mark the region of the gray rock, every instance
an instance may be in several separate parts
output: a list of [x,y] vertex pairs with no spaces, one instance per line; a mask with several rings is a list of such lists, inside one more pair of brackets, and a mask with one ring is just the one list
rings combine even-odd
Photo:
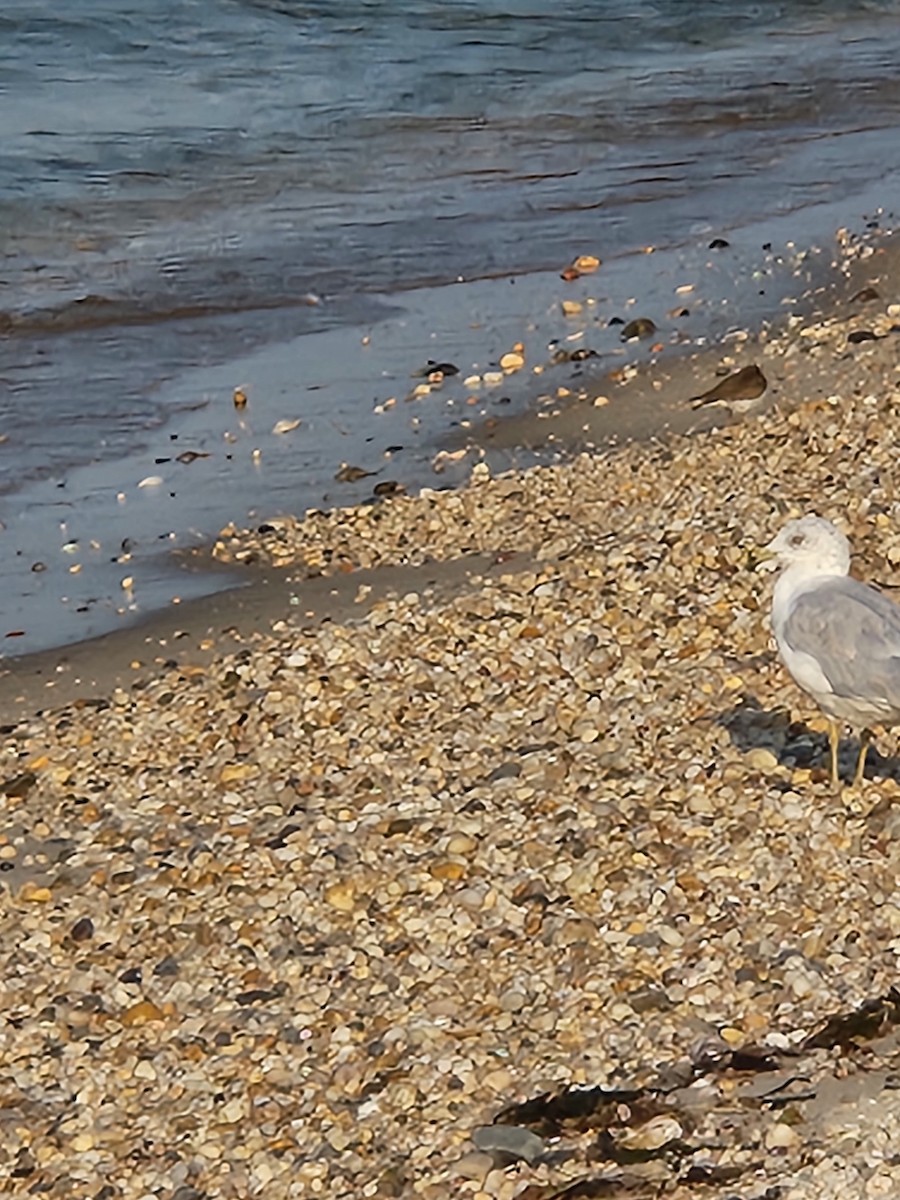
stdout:
[[545,1144],[542,1138],[526,1128],[509,1125],[490,1125],[477,1127],[472,1134],[472,1141],[479,1150],[493,1154],[496,1165],[508,1165],[522,1159],[530,1165],[537,1161],[545,1151]]

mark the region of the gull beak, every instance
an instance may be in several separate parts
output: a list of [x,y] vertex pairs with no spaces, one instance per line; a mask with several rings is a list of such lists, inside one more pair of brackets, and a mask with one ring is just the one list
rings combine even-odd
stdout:
[[776,551],[771,548],[771,544],[764,546],[752,546],[748,548],[747,557],[747,569],[751,571],[771,571],[776,569],[778,556]]

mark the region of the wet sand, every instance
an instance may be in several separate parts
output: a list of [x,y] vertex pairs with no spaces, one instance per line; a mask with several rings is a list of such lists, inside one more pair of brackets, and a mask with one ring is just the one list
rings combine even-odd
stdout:
[[[896,978],[900,939],[896,802],[900,770],[890,737],[880,737],[862,791],[837,795],[826,784],[824,722],[775,662],[767,627],[768,583],[749,569],[749,553],[792,513],[813,508],[849,530],[857,573],[890,589],[900,585],[900,524],[892,431],[900,409],[896,323],[900,276],[887,253],[861,265],[880,297],[744,347],[770,378],[775,404],[736,424],[495,476],[480,460],[467,487],[297,518],[221,536],[215,553],[257,576],[246,590],[92,648],[60,674],[51,655],[3,685],[26,699],[4,728],[0,764],[5,810],[0,879],[10,881],[0,919],[4,1010],[15,1036],[1,1151],[14,1186],[88,1199],[107,1181],[114,1197],[465,1196],[486,1200],[601,1194],[630,1197],[779,1193],[794,1200],[897,1194]],[[478,1128],[501,1118],[531,1161],[504,1165]],[[677,398],[702,391],[724,362],[722,349],[677,376]],[[583,401],[562,422],[605,411]],[[105,697],[98,704],[62,705],[84,691]]]

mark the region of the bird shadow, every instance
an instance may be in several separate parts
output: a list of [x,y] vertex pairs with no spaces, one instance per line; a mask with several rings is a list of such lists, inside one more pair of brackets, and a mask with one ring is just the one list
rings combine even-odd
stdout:
[[[803,721],[793,720],[787,708],[764,709],[755,696],[745,692],[734,706],[720,713],[715,719],[716,724],[726,729],[734,745],[744,753],[756,748],[768,749],[777,757],[779,764],[787,767],[822,771],[825,778],[828,774],[830,749],[827,734],[810,729]],[[879,751],[877,743],[873,741],[868,750],[865,774],[866,779],[876,778],[900,780],[900,757],[896,754],[887,755]],[[847,779],[852,775],[859,748],[858,737],[840,739],[839,761],[842,778]],[[881,741],[887,741],[887,735],[882,735]]]

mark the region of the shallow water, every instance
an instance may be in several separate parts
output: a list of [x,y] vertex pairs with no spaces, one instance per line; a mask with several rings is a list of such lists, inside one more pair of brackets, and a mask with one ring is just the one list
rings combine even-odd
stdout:
[[[7,582],[25,559],[46,559],[62,537],[39,517],[59,492],[105,549],[113,530],[104,499],[146,476],[193,404],[210,404],[186,421],[196,444],[211,445],[224,431],[202,414],[229,406],[231,386],[254,381],[267,418],[288,408],[307,423],[303,465],[287,488],[280,472],[262,469],[240,481],[201,463],[162,532],[201,537],[251,510],[321,503],[337,457],[353,461],[365,456],[371,408],[431,353],[412,345],[349,373],[340,333],[354,345],[432,287],[419,337],[439,333],[463,355],[466,308],[482,300],[457,297],[455,280],[513,277],[519,289],[476,317],[492,334],[472,337],[472,359],[502,353],[527,324],[545,318],[555,300],[541,283],[529,300],[523,276],[559,267],[585,250],[604,258],[605,317],[627,303],[629,285],[651,304],[654,273],[635,252],[649,243],[669,252],[668,279],[715,235],[726,233],[737,250],[729,265],[748,282],[760,243],[777,233],[826,237],[822,212],[858,217],[898,193],[892,171],[900,84],[900,2],[841,3],[571,2],[561,14],[536,1],[222,2],[86,0],[68,8],[33,0],[5,6],[0,21],[0,332],[0,517],[8,528],[0,543]],[[707,300],[701,337],[751,313],[755,289],[747,283],[740,313]],[[17,583],[0,618],[15,627],[35,602]],[[326,384],[342,434],[336,435],[315,407]],[[40,636],[76,636],[65,620]],[[423,427],[436,437],[442,423],[433,410]],[[275,390],[272,373],[304,385]],[[258,360],[268,346],[277,365]]]

